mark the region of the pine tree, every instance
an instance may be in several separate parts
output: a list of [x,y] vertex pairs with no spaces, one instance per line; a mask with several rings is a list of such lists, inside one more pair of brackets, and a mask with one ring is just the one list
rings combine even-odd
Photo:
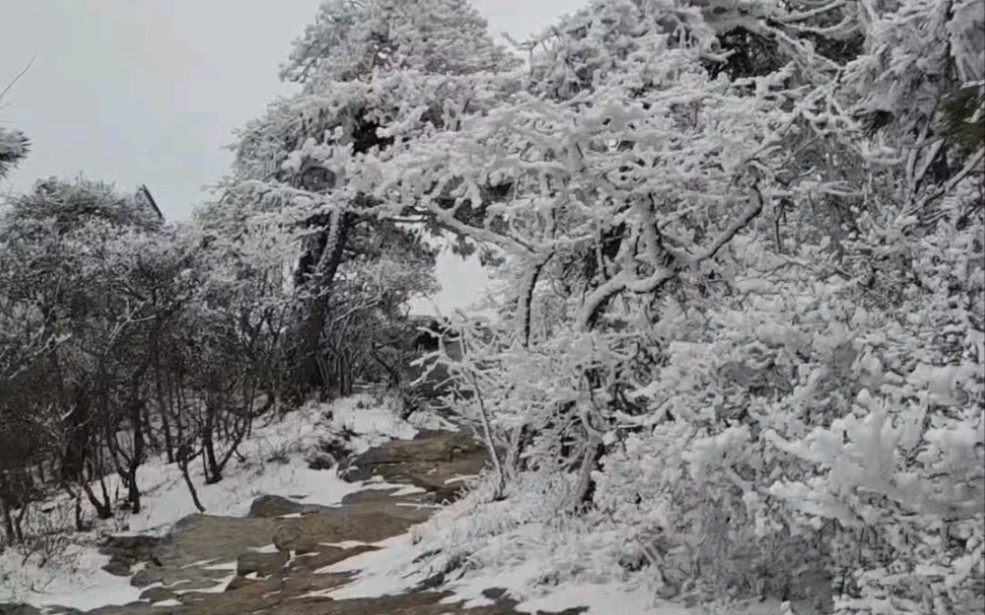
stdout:
[[29,142],[26,136],[19,131],[0,128],[0,179],[4,178],[27,154],[29,149]]
[[329,386],[318,366],[319,343],[328,318],[329,304],[345,262],[367,241],[360,236],[403,232],[398,224],[375,217],[376,198],[361,188],[360,160],[389,156],[391,149],[448,122],[449,106],[463,103],[459,92],[470,75],[515,65],[514,61],[487,36],[485,22],[462,0],[434,0],[412,3],[378,0],[360,2],[334,0],[324,3],[315,22],[298,41],[281,77],[302,84],[302,93],[272,105],[266,116],[246,127],[237,153],[235,192],[289,217],[305,247],[295,273],[295,284],[305,300],[303,320],[296,332],[299,385],[302,391],[323,391]]

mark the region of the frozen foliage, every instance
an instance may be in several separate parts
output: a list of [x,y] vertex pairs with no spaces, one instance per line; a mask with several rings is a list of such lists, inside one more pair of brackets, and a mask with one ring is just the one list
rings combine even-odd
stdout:
[[0,128],[0,179],[6,176],[15,164],[16,164],[28,154],[28,141],[25,135],[19,131]]
[[[983,359],[985,319],[982,171],[983,25],[980,2],[818,3],[597,1],[540,37],[524,70],[507,66],[468,75],[438,70],[424,76],[415,62],[388,63],[400,53],[376,50],[383,68],[372,81],[329,90],[333,99],[355,92],[384,102],[375,132],[395,140],[342,158],[350,194],[369,195],[382,215],[418,216],[500,251],[500,320],[488,326],[461,321],[464,359],[437,353],[460,390],[451,402],[500,450],[486,503],[445,529],[447,566],[504,566],[535,550],[518,538],[530,529],[575,539],[556,549],[543,579],[637,577],[661,594],[720,604],[762,597],[793,602],[796,609],[843,613],[970,613],[985,607],[985,570],[982,563],[985,480]],[[424,95],[443,98],[443,120],[426,122]],[[325,19],[310,33],[341,31]],[[314,90],[325,86],[312,76],[304,81]],[[339,76],[315,62],[320,75]]]
[[[375,201],[352,180],[360,158],[369,152],[383,152],[396,140],[407,140],[443,121],[442,105],[448,81],[508,63],[506,53],[474,33],[485,25],[475,12],[460,0],[411,4],[378,0],[369,2],[325,2],[317,20],[297,42],[282,77],[302,84],[301,93],[272,104],[266,115],[245,127],[238,144],[234,175],[229,179],[230,197],[216,208],[223,217],[230,208],[242,213],[244,220],[263,220],[292,234],[299,257],[292,275],[299,305],[297,323],[291,330],[302,389],[332,381],[343,394],[351,392],[351,372],[372,369],[370,342],[384,342],[402,318],[401,310],[408,298],[433,292],[433,251],[397,217],[375,216]],[[327,356],[318,356],[319,335],[326,341]],[[479,46],[474,55],[463,50]]]
[[288,63],[282,69],[282,76],[291,81],[308,83],[310,87],[322,90],[326,85],[323,80],[353,80],[367,77],[377,68],[439,73],[465,74],[493,70],[512,61],[504,49],[490,44],[485,21],[465,0],[433,0],[411,4],[394,0],[330,0],[322,5],[316,20],[296,43]]
[[[298,42],[282,72],[301,92],[276,102],[242,132],[225,199],[205,209],[183,241],[196,246],[196,267],[184,274],[181,241],[100,186],[43,185],[18,203],[34,251],[9,251],[32,267],[0,266],[0,277],[18,292],[0,298],[0,378],[19,383],[33,404],[43,357],[58,357],[83,376],[116,368],[107,399],[118,403],[150,386],[105,344],[121,331],[153,337],[144,319],[199,333],[190,348],[167,336],[176,385],[156,395],[195,434],[187,442],[209,459],[208,483],[217,484],[252,423],[276,405],[354,388],[356,374],[400,376],[376,342],[396,336],[408,298],[432,290],[432,253],[408,224],[453,234],[463,253],[479,249],[498,284],[493,322],[460,316],[429,359],[453,388],[446,401],[485,438],[494,466],[472,496],[418,535],[417,554],[391,566],[463,585],[501,576],[525,599],[548,587],[627,587],[658,600],[674,599],[729,613],[768,608],[789,615],[965,614],[985,609],[985,72],[985,18],[981,0],[792,0],[595,0],[529,43],[525,65],[491,41],[481,18],[461,0],[330,0]],[[130,430],[103,436],[139,502],[140,406],[127,403]],[[71,328],[50,309],[77,310],[60,284],[31,285],[34,280],[70,280],[69,291],[95,305]],[[313,444],[320,464],[374,440],[331,437]],[[102,305],[100,290],[132,286],[163,299]],[[50,443],[58,451],[62,407],[40,402]],[[193,308],[172,319],[172,296]],[[250,360],[220,368],[248,349]]]

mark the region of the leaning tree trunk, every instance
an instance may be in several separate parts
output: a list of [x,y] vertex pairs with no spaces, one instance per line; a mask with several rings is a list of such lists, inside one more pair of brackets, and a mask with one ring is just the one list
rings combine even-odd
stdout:
[[193,503],[198,511],[202,513],[206,512],[206,509],[200,500],[189,472],[189,464],[200,452],[193,454],[189,454],[189,446],[185,445],[179,447],[177,458],[178,464],[182,474],[183,478],[191,496]]
[[320,391],[324,392],[328,386],[325,376],[319,366],[319,356],[321,336],[329,313],[328,296],[340,266],[348,237],[350,222],[350,214],[341,211],[333,214],[329,228],[325,230],[324,241],[319,241],[320,252],[310,274],[305,281],[308,297],[306,308],[306,315],[300,329],[299,347],[300,351],[299,378],[303,392]]

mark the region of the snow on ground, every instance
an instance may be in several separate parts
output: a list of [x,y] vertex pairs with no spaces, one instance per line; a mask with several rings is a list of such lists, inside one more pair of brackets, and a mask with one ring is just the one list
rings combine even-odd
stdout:
[[482,592],[494,588],[505,590],[508,596],[520,602],[518,610],[525,612],[558,611],[574,607],[588,607],[588,614],[695,615],[687,607],[658,600],[647,575],[633,575],[612,562],[606,551],[616,548],[616,536],[592,524],[567,523],[544,513],[544,494],[534,496],[529,493],[505,502],[492,502],[487,481],[478,480],[475,491],[404,535],[375,544],[381,549],[364,553],[316,571],[320,573],[358,572],[353,583],[314,594],[339,599],[368,598],[404,592],[439,574],[444,576],[443,589],[454,593],[452,599],[470,608],[492,603]]
[[[557,611],[575,607],[588,607],[587,615],[607,615],[618,612],[622,615],[694,615],[694,611],[681,606],[654,600],[652,592],[622,583],[566,583],[542,588],[536,592],[529,591],[534,581],[546,568],[545,561],[532,558],[520,564],[503,569],[468,574],[441,587],[455,594],[442,602],[461,603],[468,609],[493,603],[482,593],[491,588],[505,589],[508,595],[521,601],[517,608],[520,612]],[[421,550],[411,535],[406,534],[373,544],[380,550],[366,552],[318,570],[317,574],[349,572],[360,572],[355,581],[341,588],[312,592],[307,595],[344,599],[369,598],[402,593],[437,573],[440,569],[416,568],[412,565],[421,555]]]
[[221,593],[225,591],[231,581],[235,578],[236,562],[232,562],[232,567],[227,569],[233,570],[232,573],[222,578],[216,580],[215,584],[210,587],[184,590],[174,590],[175,595],[180,595],[191,592],[200,593]]
[[[628,589],[620,583],[594,584],[567,583],[554,587],[544,596],[524,601],[518,606],[518,610],[526,612],[557,611],[577,607],[588,607],[587,615],[609,615],[613,613],[624,615],[695,615],[695,611],[678,605],[656,601],[650,593],[641,589]],[[477,586],[478,580],[472,586]]]
[[10,549],[0,554],[0,603],[22,601],[29,602],[37,606],[58,605],[84,610],[94,609],[107,604],[126,604],[137,600],[142,589],[131,586],[129,578],[112,575],[101,569],[109,562],[110,557],[99,554],[95,549],[81,545],[69,545],[56,561],[42,568],[30,560],[22,564],[23,556]]
[[[330,404],[310,404],[269,424],[257,423],[250,437],[240,445],[239,451],[245,460],[231,459],[220,483],[205,486],[201,464],[194,464],[190,469],[200,500],[210,515],[245,516],[254,498],[262,494],[279,495],[311,504],[337,505],[345,495],[361,489],[359,485],[344,482],[331,471],[310,470],[304,460],[304,453],[321,437],[346,428],[355,434],[357,451],[393,438],[412,438],[418,430],[368,395],[358,395]],[[121,513],[121,517],[88,533],[69,535],[72,543],[43,567],[38,567],[36,554],[24,561],[24,555],[11,548],[0,554],[0,602],[26,602],[37,605],[57,605],[86,610],[110,604],[125,604],[138,598],[141,590],[130,586],[129,578],[112,576],[101,569],[110,560],[96,551],[101,532],[164,535],[176,521],[197,512],[178,467],[159,457],[150,460],[138,470],[138,483],[142,492],[142,511],[135,515]],[[61,496],[53,501],[56,512],[28,517],[40,523],[50,523],[53,513],[70,520],[71,502]],[[110,493],[125,493],[117,475],[105,478]],[[418,421],[434,423],[435,418],[423,416]]]
[[362,571],[361,575],[352,583],[337,589],[317,591],[307,594],[311,596],[326,596],[335,599],[344,599],[380,596],[399,593],[410,588],[426,579],[428,575],[423,572],[407,575],[407,563],[413,560],[418,554],[410,534],[405,534],[372,544],[380,549],[361,553],[335,564],[318,569],[314,573],[319,574],[358,571]]
[[[223,516],[246,516],[254,498],[266,494],[287,497],[302,496],[305,504],[337,505],[344,496],[357,490],[358,486],[341,480],[332,472],[308,469],[303,452],[312,445],[320,434],[311,427],[319,422],[326,410],[326,405],[310,404],[285,416],[283,420],[256,428],[253,435],[241,444],[239,451],[246,460],[231,459],[223,480],[214,485],[204,485],[204,474],[200,465],[192,467],[192,478],[207,514]],[[128,516],[128,532],[165,534],[173,523],[190,514],[197,512],[177,464],[165,464],[162,458],[141,468],[138,473],[138,481],[143,492],[144,507],[140,514]],[[334,415],[342,408],[345,424],[361,438],[412,437],[416,433],[409,425],[400,423],[392,414],[388,418],[376,408],[364,408],[373,415],[364,421],[358,417],[357,404],[369,402],[363,395],[338,401],[330,406]],[[337,419],[322,426],[325,431],[343,425]]]
[[408,421],[412,426],[418,429],[424,430],[460,431],[460,427],[454,423],[436,413],[430,412],[418,412],[411,415]]
[[407,422],[396,420],[393,411],[384,404],[374,404],[366,396],[355,396],[335,402],[332,406],[331,424],[337,429],[345,429],[358,434],[352,441],[357,453],[392,439],[410,439],[416,435],[417,430]]

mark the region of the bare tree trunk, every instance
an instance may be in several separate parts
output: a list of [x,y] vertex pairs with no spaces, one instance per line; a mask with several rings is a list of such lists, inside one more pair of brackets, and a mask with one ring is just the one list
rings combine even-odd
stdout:
[[143,427],[142,432],[145,439],[146,448],[155,452],[161,450],[161,444],[152,420],[152,416],[150,408],[150,404],[144,404],[144,408],[142,414],[142,423]]
[[[248,416],[242,419],[242,424],[234,416],[233,421],[235,423],[233,435],[229,439],[229,447],[214,467],[213,482],[219,482],[222,478],[224,470],[229,461],[236,452],[239,445],[244,438],[247,432],[246,426],[251,422]],[[215,455],[213,447],[213,456]]]
[[86,447],[89,445],[91,431],[89,423],[90,407],[90,401],[88,393],[79,387],[74,394],[74,402],[71,410],[67,418],[66,433],[67,442],[61,458],[61,478],[67,481],[76,480],[81,476]]
[[[104,421],[103,430],[105,441],[105,449],[108,453],[113,468],[120,477],[125,487],[129,486],[128,482],[129,478],[126,468],[120,458],[124,456],[124,461],[127,461],[124,455],[120,449],[118,438],[115,427],[110,420]],[[105,416],[109,416],[111,410],[107,407],[103,409]]]
[[513,477],[517,473],[525,469],[523,454],[529,438],[529,432],[525,424],[521,424],[514,429],[511,439],[510,448],[506,462],[506,469]]
[[378,364],[382,366],[385,371],[388,375],[389,387],[393,389],[399,389],[402,380],[401,375],[395,365],[388,364],[382,357],[375,347],[371,352],[371,356]]
[[102,487],[103,501],[99,500],[89,484],[84,481],[81,486],[83,490],[96,512],[99,519],[108,519],[113,517],[112,504],[105,486],[105,482],[100,477],[100,483]]
[[490,419],[479,387],[478,382],[474,375],[470,374],[476,398],[478,403],[483,431],[484,440],[494,467],[494,471],[496,475],[496,482],[494,494],[494,500],[501,500],[505,495],[505,475],[493,438]]
[[23,497],[20,503],[20,509],[18,514],[14,521],[14,534],[18,543],[24,543],[23,530],[23,522],[30,507],[30,503],[27,497]]
[[144,432],[142,424],[142,415],[140,402],[136,400],[132,402],[130,415],[133,433],[133,449],[128,468],[128,480],[129,484],[128,495],[128,500],[131,504],[133,513],[139,513],[141,508],[139,488],[137,482],[137,470],[142,462],[144,453]]
[[196,455],[192,455],[190,459],[183,451],[179,451],[178,463],[182,473],[185,482],[197,510],[201,513],[207,512],[199,499],[198,495],[191,478],[188,466],[190,462]]
[[155,370],[155,385],[157,397],[157,405],[160,416],[167,462],[172,464],[175,460],[174,455],[173,443],[170,425],[169,414],[172,412],[173,400],[167,393],[166,376],[160,362],[160,357],[155,346],[154,368]]
[[102,476],[98,477],[102,489],[103,501],[99,500],[89,484],[90,480],[96,473],[90,460],[87,464],[90,470],[89,477],[83,475],[80,481],[80,485],[87,498],[95,510],[99,519],[108,519],[112,517],[112,505]]
[[599,461],[604,453],[604,446],[597,436],[591,435],[587,444],[585,452],[579,472],[579,480],[577,489],[573,500],[573,504],[576,509],[585,509],[591,502],[595,488],[595,484],[592,478],[592,473],[597,470]]
[[[0,510],[2,510],[4,526],[4,532],[7,542],[11,544],[16,543],[16,537],[14,527],[14,522],[11,509],[12,505],[5,497],[0,497]],[[0,471],[0,492],[6,493],[7,485],[4,473]]]
[[168,463],[172,463],[175,461],[174,456],[173,443],[169,418],[168,420],[169,409],[162,406],[161,411],[161,417],[166,457]]
[[112,500],[108,492],[104,476],[100,475],[99,480],[102,495],[106,513],[107,517],[105,518],[110,518],[112,515]]
[[553,255],[553,253],[533,267],[529,273],[525,278],[524,282],[526,289],[519,299],[522,302],[520,308],[521,320],[523,328],[522,332],[523,344],[525,348],[529,347],[531,334],[532,312],[534,293],[540,274],[544,267]]
[[75,527],[77,532],[82,532],[84,529],[84,517],[81,498],[79,495],[75,495],[74,499],[75,503],[74,510]]
[[207,468],[206,475],[206,484],[212,484],[219,482],[222,478],[221,473],[215,452],[214,439],[215,423],[217,411],[215,407],[215,403],[211,401],[206,401],[206,418],[201,431],[201,438],[204,456],[204,462]]

